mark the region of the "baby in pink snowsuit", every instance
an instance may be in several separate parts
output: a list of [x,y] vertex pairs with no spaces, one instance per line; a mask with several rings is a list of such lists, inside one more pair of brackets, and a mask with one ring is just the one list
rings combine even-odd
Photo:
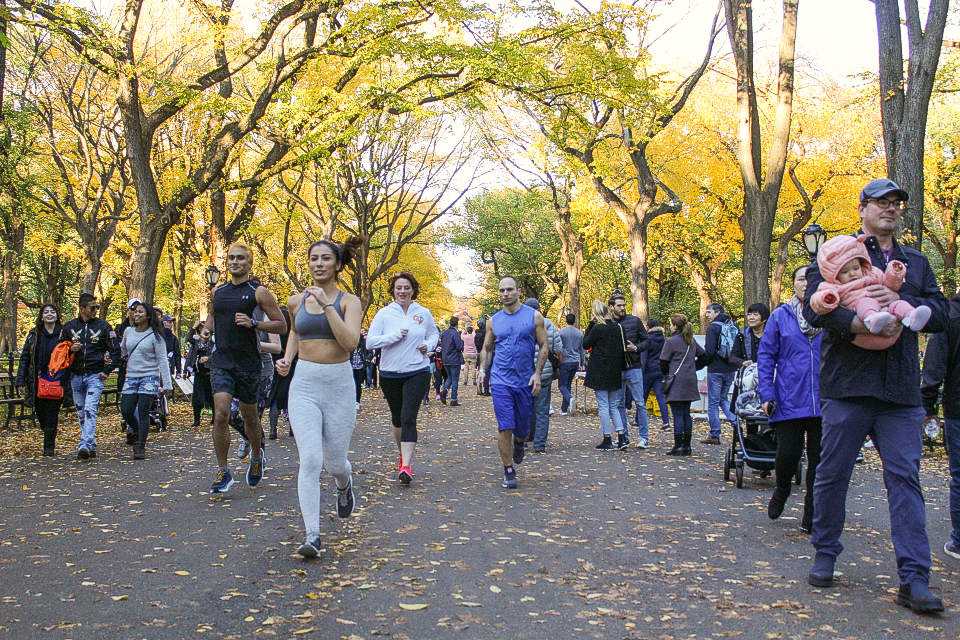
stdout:
[[894,345],[903,328],[893,336],[877,336],[898,318],[905,327],[917,332],[925,326],[932,314],[928,306],[914,307],[903,300],[894,301],[885,309],[872,297],[866,294],[865,289],[868,285],[881,284],[894,291],[899,291],[905,279],[907,265],[897,260],[890,260],[885,272],[872,265],[864,243],[866,236],[862,235],[858,237],[844,235],[833,238],[825,243],[818,252],[817,263],[824,280],[810,299],[810,307],[819,315],[830,313],[839,306],[854,311],[864,324],[871,335],[857,335],[852,344],[865,349],[882,350]]

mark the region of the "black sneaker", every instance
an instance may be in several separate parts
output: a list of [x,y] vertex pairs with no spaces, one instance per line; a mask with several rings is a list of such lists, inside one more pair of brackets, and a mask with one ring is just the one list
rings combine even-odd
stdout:
[[931,593],[927,584],[920,582],[915,582],[910,584],[902,584],[899,588],[897,596],[897,604],[906,607],[919,614],[936,613],[941,612],[945,609],[942,600],[938,597]]
[[304,558],[311,559],[318,557],[320,555],[321,547],[321,541],[319,536],[307,540],[297,549],[297,553]]
[[616,447],[612,444],[612,440],[610,436],[605,436],[600,444],[596,445],[595,449],[602,450],[612,450]]
[[515,464],[521,464],[524,458],[525,452],[525,441],[522,439],[514,438],[513,455],[513,460]]
[[266,460],[261,449],[260,455],[255,457],[252,453],[250,456],[250,460],[246,474],[246,481],[249,487],[256,487],[262,479]]
[[77,455],[77,459],[82,460],[86,460],[90,458],[90,451],[86,446],[81,446],[78,450]]
[[619,450],[623,450],[628,447],[630,442],[628,437],[622,434],[618,434],[618,439],[616,447]]
[[337,505],[337,510],[339,518],[347,518],[352,514],[355,504],[355,495],[351,481],[345,489],[337,489],[338,494]]
[[789,496],[789,491],[783,491],[779,488],[775,488],[768,504],[768,518],[772,520],[778,519],[781,515],[785,507],[786,502]]
[[518,483],[516,477],[516,470],[512,467],[507,467],[504,472],[504,476],[502,481],[501,486],[506,489],[514,489],[518,488]]
[[220,494],[227,493],[234,483],[234,480],[232,474],[229,469],[224,469],[219,471],[214,482],[211,487],[211,493],[216,494]]

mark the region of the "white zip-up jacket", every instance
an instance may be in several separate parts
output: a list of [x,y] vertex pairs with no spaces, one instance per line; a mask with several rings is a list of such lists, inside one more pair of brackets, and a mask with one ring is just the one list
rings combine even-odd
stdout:
[[[432,353],[436,348],[440,335],[431,312],[414,300],[405,313],[399,303],[393,302],[377,312],[369,328],[366,339],[366,349],[381,349],[380,371],[391,373],[409,373],[429,367],[430,362],[429,357],[417,349],[425,343],[427,354]],[[405,328],[409,331],[404,338],[400,332]]]

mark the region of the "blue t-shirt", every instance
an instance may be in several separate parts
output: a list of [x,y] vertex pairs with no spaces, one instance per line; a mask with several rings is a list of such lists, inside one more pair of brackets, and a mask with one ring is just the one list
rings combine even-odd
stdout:
[[515,387],[527,387],[534,370],[535,359],[530,357],[537,349],[535,330],[535,310],[525,305],[520,305],[517,311],[511,314],[502,309],[491,318],[495,340],[495,351],[490,376],[490,383]]

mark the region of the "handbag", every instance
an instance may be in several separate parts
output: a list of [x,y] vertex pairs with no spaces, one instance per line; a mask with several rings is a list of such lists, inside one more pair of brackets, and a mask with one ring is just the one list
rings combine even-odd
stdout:
[[665,393],[669,393],[671,387],[684,363],[686,359],[689,354],[692,345],[688,345],[687,349],[676,370],[672,374],[668,375],[664,382],[664,387]]
[[38,376],[36,394],[37,399],[52,400],[62,400],[64,393],[63,387],[60,382],[59,375],[55,379],[46,375]]

